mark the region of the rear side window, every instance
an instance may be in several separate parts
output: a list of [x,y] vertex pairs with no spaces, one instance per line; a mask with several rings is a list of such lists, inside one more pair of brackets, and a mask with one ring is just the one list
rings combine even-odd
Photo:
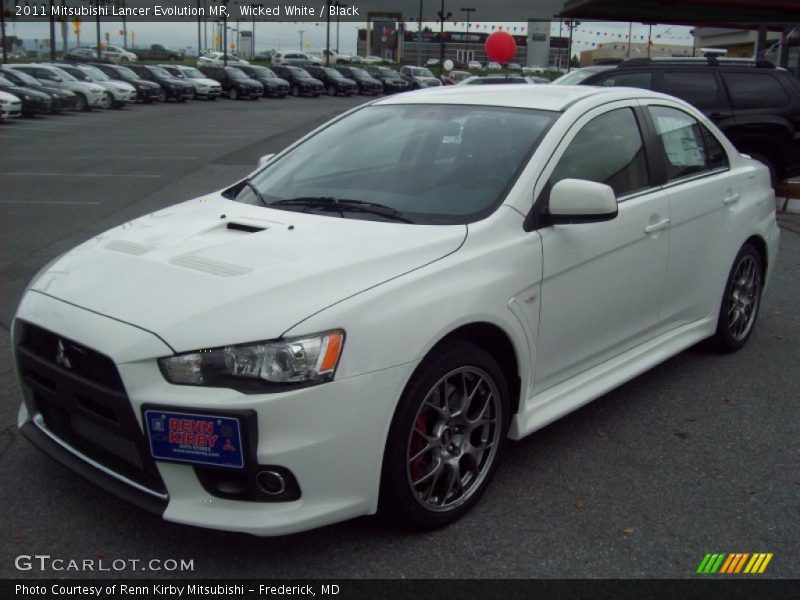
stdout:
[[719,95],[718,82],[716,76],[713,72],[685,71],[665,71],[662,75],[663,92],[685,100],[697,108],[702,109],[713,108],[717,106],[719,101]]
[[723,73],[723,78],[731,96],[733,107],[739,109],[777,108],[786,107],[790,102],[789,96],[774,76],[768,73],[738,73]]
[[606,87],[630,87],[648,89],[652,89],[652,74],[649,72],[639,72],[637,73],[616,73],[603,79],[599,84]]
[[626,108],[611,111],[595,118],[584,126],[570,143],[555,168],[549,180],[551,186],[566,178],[582,179],[606,184],[610,186],[618,197],[649,187],[649,181],[642,139],[638,124],[631,109]]
[[678,109],[660,106],[650,106],[649,111],[655,126],[657,134],[665,155],[668,181],[672,181],[689,176],[728,166],[728,160],[723,148],[710,132],[692,116]]

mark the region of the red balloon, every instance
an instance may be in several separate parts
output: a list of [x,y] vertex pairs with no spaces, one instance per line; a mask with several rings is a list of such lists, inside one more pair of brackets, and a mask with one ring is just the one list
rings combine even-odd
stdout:
[[516,56],[516,44],[513,36],[505,31],[496,31],[488,36],[485,42],[485,48],[488,58],[492,61],[502,64],[507,64]]

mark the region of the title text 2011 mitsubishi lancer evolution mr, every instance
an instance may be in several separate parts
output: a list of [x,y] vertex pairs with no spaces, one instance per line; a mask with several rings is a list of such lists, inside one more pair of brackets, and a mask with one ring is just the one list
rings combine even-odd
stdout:
[[25,292],[13,323],[14,355],[24,397],[18,420],[23,434],[43,451],[112,492],[152,510],[172,522],[264,535],[295,532],[382,510],[399,522],[430,530],[467,514],[490,484],[507,438],[520,439],[707,337],[722,351],[736,351],[750,339],[778,246],[774,194],[766,166],[740,153],[703,114],[681,100],[648,91],[619,88],[497,85],[430,89],[383,98],[336,118],[274,156],[264,157],[255,172],[227,188],[147,215],[103,233],[57,258],[38,273]]

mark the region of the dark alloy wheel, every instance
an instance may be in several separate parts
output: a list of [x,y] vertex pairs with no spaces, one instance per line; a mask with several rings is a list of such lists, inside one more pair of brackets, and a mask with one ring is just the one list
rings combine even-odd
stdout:
[[752,333],[758,314],[764,279],[764,267],[762,257],[754,246],[748,243],[743,246],[735,260],[727,282],[721,303],[716,332],[713,341],[717,349],[727,352],[733,352],[743,347]]
[[497,466],[497,461],[509,423],[509,400],[507,386],[501,370],[494,358],[478,346],[462,341],[454,341],[441,346],[421,364],[410,380],[397,407],[390,430],[384,458],[381,488],[381,509],[406,524],[425,529],[437,528],[455,521],[471,509],[486,489]]

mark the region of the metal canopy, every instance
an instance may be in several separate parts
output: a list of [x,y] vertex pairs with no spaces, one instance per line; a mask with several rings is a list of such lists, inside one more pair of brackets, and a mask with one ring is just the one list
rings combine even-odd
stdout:
[[800,2],[795,0],[601,0],[566,0],[560,16],[567,18],[589,20],[629,21],[686,24],[736,24],[741,27],[750,25],[754,28],[765,25],[777,26],[781,24],[800,21]]

